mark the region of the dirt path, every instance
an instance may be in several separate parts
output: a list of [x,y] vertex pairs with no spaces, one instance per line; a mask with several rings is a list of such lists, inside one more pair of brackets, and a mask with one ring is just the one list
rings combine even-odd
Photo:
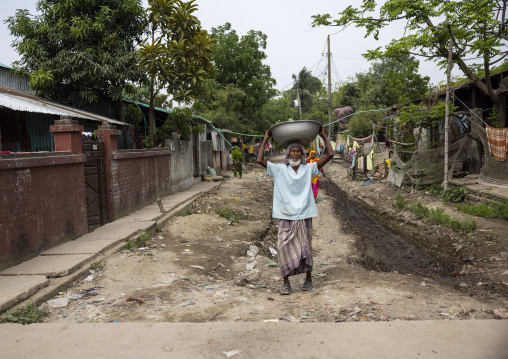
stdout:
[[439,264],[432,252],[415,245],[431,231],[416,236],[417,231],[397,231],[395,221],[364,208],[362,203],[339,189],[344,181],[344,169],[338,164],[330,164],[327,168],[328,179],[323,180],[318,199],[319,216],[313,219],[314,279],[314,291],[302,293],[303,275],[292,278],[293,295],[283,296],[277,294],[283,282],[270,250],[276,249],[277,223],[271,219],[272,182],[260,167],[250,164],[241,180],[227,179],[219,188],[195,201],[192,212],[177,216],[153,237],[146,250],[132,252],[125,250],[108,257],[102,270],[94,274],[93,280],[77,283],[69,290],[81,298],[72,301],[69,307],[52,310],[48,322],[161,322],[250,321],[358,321],[492,318],[494,310],[508,307],[507,290],[464,290],[463,282],[469,288],[478,283],[467,278],[446,276],[442,273],[452,270],[451,264]]

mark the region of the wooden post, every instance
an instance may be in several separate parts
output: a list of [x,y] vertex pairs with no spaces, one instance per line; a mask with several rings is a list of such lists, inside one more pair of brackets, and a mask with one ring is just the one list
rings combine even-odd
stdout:
[[331,61],[330,42],[330,38],[329,34],[327,39],[328,51],[328,111],[329,129],[328,131],[329,139],[331,139],[332,133],[332,111],[331,90]]

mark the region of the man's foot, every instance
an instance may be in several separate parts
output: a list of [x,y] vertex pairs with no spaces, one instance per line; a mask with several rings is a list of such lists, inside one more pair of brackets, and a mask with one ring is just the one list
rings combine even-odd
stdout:
[[306,280],[305,279],[302,289],[302,291],[309,291],[313,289],[313,286],[312,281]]
[[279,295],[287,295],[291,294],[291,287],[289,283],[284,283],[279,293],[281,294]]

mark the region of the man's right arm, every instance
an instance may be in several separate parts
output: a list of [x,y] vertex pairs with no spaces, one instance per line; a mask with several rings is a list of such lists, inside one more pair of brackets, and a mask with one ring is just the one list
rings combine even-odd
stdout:
[[266,144],[271,137],[268,132],[267,130],[265,133],[265,136],[262,143],[259,148],[257,156],[256,162],[265,168],[267,168],[267,162],[264,158],[264,149],[266,145]]

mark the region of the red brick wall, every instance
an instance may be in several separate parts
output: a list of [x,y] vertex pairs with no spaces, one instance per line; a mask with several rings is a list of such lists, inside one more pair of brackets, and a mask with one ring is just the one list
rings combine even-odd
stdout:
[[108,182],[108,216],[110,221],[117,219],[154,201],[158,197],[162,197],[171,193],[171,156],[169,150],[119,150],[112,153],[111,161],[111,178]]
[[84,168],[85,156],[65,153],[51,153],[43,155],[1,155],[0,164],[0,269],[16,264],[26,259],[37,255],[39,248],[47,249],[59,243],[78,237],[88,232],[84,178]]

